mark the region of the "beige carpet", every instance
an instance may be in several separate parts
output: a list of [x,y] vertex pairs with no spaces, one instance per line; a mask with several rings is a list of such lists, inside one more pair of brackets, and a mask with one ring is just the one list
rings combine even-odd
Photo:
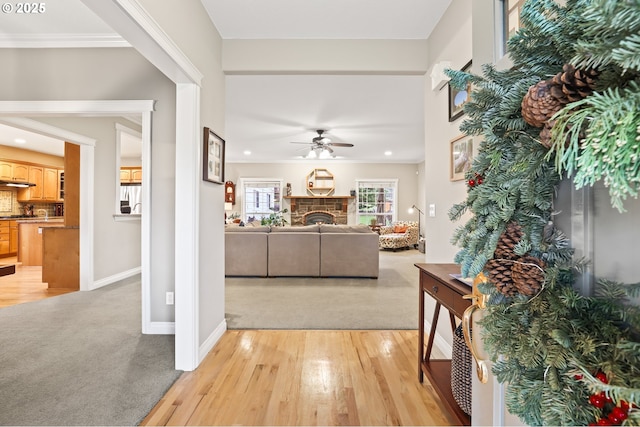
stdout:
[[412,249],[398,252],[380,251],[380,273],[378,279],[354,278],[226,278],[226,315],[229,329],[417,329],[418,319],[418,293],[419,275],[415,263],[424,261],[424,254]]
[[174,353],[175,341],[173,335],[141,335],[141,284],[139,276],[89,292],[77,292],[0,309],[0,425],[53,426],[136,426],[149,412],[182,372],[174,369]]

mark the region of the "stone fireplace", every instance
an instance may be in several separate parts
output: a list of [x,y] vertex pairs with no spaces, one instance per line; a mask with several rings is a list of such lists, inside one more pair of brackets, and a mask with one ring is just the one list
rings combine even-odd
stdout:
[[290,222],[292,226],[300,226],[319,222],[341,224],[347,224],[348,201],[355,198],[351,196],[285,196],[285,199],[290,201],[290,212],[291,218]]

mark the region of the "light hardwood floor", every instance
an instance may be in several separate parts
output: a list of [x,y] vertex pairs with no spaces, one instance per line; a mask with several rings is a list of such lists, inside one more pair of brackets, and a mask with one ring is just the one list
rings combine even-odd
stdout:
[[43,299],[75,291],[71,289],[49,289],[47,283],[42,283],[42,267],[38,266],[24,266],[16,261],[16,257],[0,258],[0,264],[16,264],[16,273],[9,275],[0,277],[0,308]]
[[352,331],[228,330],[196,371],[184,373],[140,425],[285,425],[451,425],[455,422],[444,412],[440,401],[428,382],[419,383],[417,377],[417,331]]
[[[417,379],[417,331],[350,331],[228,330],[197,370],[183,374],[140,425],[434,425],[454,425],[428,382],[420,384]],[[17,263],[15,275],[0,277],[0,308],[71,292],[65,289],[48,289],[47,284],[41,282],[41,267],[25,267]],[[14,257],[2,259],[0,263],[16,263]],[[435,354],[439,359],[446,356]]]

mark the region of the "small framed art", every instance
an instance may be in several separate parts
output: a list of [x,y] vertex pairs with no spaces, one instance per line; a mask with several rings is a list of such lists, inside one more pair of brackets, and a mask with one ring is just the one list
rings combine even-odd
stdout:
[[220,184],[224,184],[225,154],[225,140],[220,137],[208,127],[204,127],[203,167],[203,180]]
[[[470,82],[464,90],[459,90],[455,88],[449,82],[448,86],[449,94],[449,117],[448,121],[452,122],[459,118],[464,113],[463,108],[464,104],[470,99],[471,90],[471,86]],[[469,61],[460,71],[469,72],[473,61]]]
[[455,181],[464,179],[466,171],[470,169],[472,161],[473,151],[473,136],[462,135],[450,141],[450,180]]

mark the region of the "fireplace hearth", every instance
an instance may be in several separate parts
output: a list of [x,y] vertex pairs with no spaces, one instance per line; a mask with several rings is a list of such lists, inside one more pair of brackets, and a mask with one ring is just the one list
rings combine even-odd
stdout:
[[325,211],[311,211],[306,213],[303,217],[303,221],[304,225],[319,224],[335,224],[335,215],[329,212]]

